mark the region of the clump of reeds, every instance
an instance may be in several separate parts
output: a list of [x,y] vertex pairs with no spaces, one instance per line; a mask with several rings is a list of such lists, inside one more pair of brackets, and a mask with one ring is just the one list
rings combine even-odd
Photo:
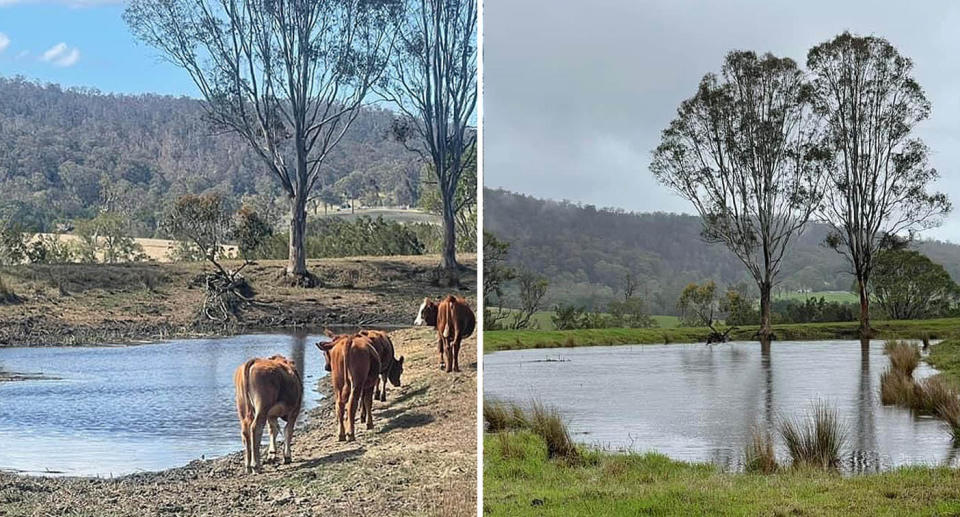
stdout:
[[881,402],[886,405],[893,404],[912,408],[916,406],[919,398],[917,386],[912,377],[892,367],[887,369],[881,374],[880,381]]
[[574,443],[570,437],[566,424],[556,408],[548,407],[537,401],[532,404],[528,420],[532,431],[543,438],[546,443],[549,457],[560,457],[571,459],[577,457],[578,453]]
[[840,419],[837,410],[819,399],[807,414],[800,417],[781,420],[780,433],[795,466],[807,466],[824,469],[836,469],[840,465],[842,450],[847,438],[847,427]]
[[744,452],[745,462],[745,471],[766,474],[771,474],[776,472],[779,467],[776,460],[774,445],[771,433],[756,424],[751,430],[751,435],[750,440],[747,444]]
[[921,356],[920,350],[917,345],[901,341],[886,341],[884,348],[884,352],[889,356],[891,363],[891,367],[907,376],[911,376],[913,372],[919,364]]
[[533,402],[529,409],[525,410],[517,404],[490,400],[485,400],[483,407],[484,420],[487,424],[487,432],[493,432],[526,429],[541,437],[546,444],[549,458],[560,457],[566,459],[575,459],[579,457],[579,453],[569,433],[566,424],[556,408],[546,406],[538,401]]
[[510,404],[493,400],[484,400],[483,407],[483,416],[488,425],[487,430],[490,432],[497,432],[506,430],[528,428],[529,426],[522,408],[515,404]]
[[939,416],[941,407],[947,407],[951,405],[960,405],[960,401],[956,385],[941,374],[938,374],[919,381],[917,385],[918,400],[913,409]]

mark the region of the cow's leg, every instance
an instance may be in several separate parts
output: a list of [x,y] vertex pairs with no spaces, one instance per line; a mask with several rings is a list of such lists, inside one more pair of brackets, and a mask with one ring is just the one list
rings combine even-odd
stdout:
[[453,344],[452,339],[446,343],[445,350],[446,366],[445,371],[449,372],[453,371]]
[[276,418],[269,418],[268,421],[270,437],[269,448],[269,456],[268,461],[272,462],[277,459],[277,436],[279,433],[279,426]]
[[[379,390],[379,400],[385,403],[387,396],[387,392],[388,378],[385,374],[381,376],[380,381],[382,384],[382,389]],[[375,398],[377,398],[377,394],[375,392]],[[379,388],[379,383],[378,386]]]
[[438,333],[438,343],[439,365],[440,369],[444,369],[445,365],[444,361],[445,347],[445,339]]
[[264,412],[257,411],[254,418],[252,433],[253,463],[254,472],[259,473],[261,470],[261,459],[260,450],[263,431],[267,420],[266,413]]
[[376,384],[374,390],[374,397],[375,399],[380,400],[381,388],[380,389],[381,380],[383,377],[382,375],[378,375]]
[[350,394],[347,410],[348,415],[347,430],[347,441],[355,441],[355,426],[357,406],[359,405],[363,389],[358,387],[354,382],[351,383]]
[[345,415],[344,400],[347,398],[343,396],[342,389],[341,392],[337,397],[336,404],[336,411],[338,427],[338,441],[345,441],[345,436],[344,419]]
[[366,428],[369,430],[374,428],[372,416],[373,390],[372,386],[364,390],[364,404],[363,404],[365,412],[363,416],[365,417],[366,423]]
[[240,420],[242,444],[243,444],[243,453],[244,469],[248,474],[251,470],[251,454],[252,452],[250,442],[250,435],[251,421],[245,417]]
[[299,412],[295,412],[290,416],[288,416],[289,420],[287,420],[284,430],[284,463],[288,465],[291,461],[292,453],[291,449],[294,427]]
[[454,341],[453,348],[453,370],[456,372],[460,372],[459,361],[459,355],[461,346],[461,342],[462,338],[458,333]]

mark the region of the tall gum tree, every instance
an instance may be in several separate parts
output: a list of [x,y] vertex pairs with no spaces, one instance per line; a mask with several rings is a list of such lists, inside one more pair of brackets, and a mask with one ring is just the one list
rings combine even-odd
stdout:
[[870,300],[869,283],[878,253],[901,236],[936,226],[951,207],[945,194],[927,191],[930,184],[938,178],[938,172],[927,163],[928,149],[920,139],[910,137],[914,127],[929,116],[931,107],[921,87],[911,75],[913,64],[884,39],[871,36],[863,37],[844,33],[811,49],[808,54],[807,67],[814,77],[813,81],[816,110],[823,116],[827,130],[827,140],[832,156],[828,186],[819,216],[833,227],[825,242],[848,260],[856,280],[860,304],[860,333],[863,338],[871,337],[869,310]]
[[696,95],[680,104],[677,117],[663,133],[661,143],[654,152],[651,169],[659,181],[692,203],[702,220],[704,238],[711,242],[724,243],[748,269],[760,292],[761,322],[758,338],[767,347],[771,338],[771,293],[791,239],[801,232],[820,202],[824,183],[824,155],[818,144],[819,134],[817,119],[813,112],[809,84],[794,61],[767,54],[761,57],[750,51],[735,51],[727,55],[720,75],[708,74],[702,80]]
[[472,125],[477,99],[477,26],[478,16],[476,0],[408,0],[406,14],[398,24],[397,50],[391,57],[389,79],[379,91],[383,97],[393,101],[404,115],[397,127],[397,136],[432,165],[442,203],[443,247],[440,267],[447,285],[459,285],[459,267],[456,260],[456,223],[458,212],[457,189],[464,171],[474,159],[476,132]]
[[305,255],[306,209],[310,194],[322,179],[321,169],[325,159],[348,131],[374,84],[381,79],[394,43],[394,20],[402,15],[402,0],[131,0],[123,17],[137,38],[159,50],[163,57],[188,72],[202,96],[208,117],[216,126],[236,133],[248,142],[283,188],[290,204],[289,256],[286,272],[302,285],[313,285],[313,277],[307,272]]

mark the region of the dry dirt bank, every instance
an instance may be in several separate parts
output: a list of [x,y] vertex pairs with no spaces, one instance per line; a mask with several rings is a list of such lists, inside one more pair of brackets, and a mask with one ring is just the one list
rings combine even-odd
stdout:
[[[204,295],[194,280],[210,267],[200,263],[94,265],[82,264],[10,266],[0,268],[0,279],[22,302],[0,306],[0,346],[23,345],[80,345],[109,343],[116,344],[194,336],[219,335],[288,328],[321,328],[326,325],[373,326],[411,325],[422,297],[446,294],[450,290],[436,286],[433,273],[440,256],[366,257],[310,260],[307,267],[321,280],[323,288],[305,289],[286,286],[282,276],[285,261],[262,261],[242,271],[256,293],[257,304],[244,310],[240,321],[223,328],[198,319],[197,312]],[[459,260],[466,265],[459,293],[475,302],[476,282],[476,255],[462,255]]]

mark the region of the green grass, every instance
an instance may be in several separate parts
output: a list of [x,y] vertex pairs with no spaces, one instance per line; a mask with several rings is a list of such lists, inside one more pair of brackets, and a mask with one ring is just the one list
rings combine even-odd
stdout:
[[781,469],[773,475],[724,473],[713,465],[677,462],[659,454],[614,454],[585,449],[579,462],[548,460],[545,441],[528,430],[484,435],[484,515],[499,516],[552,515],[949,515],[960,513],[960,471],[947,468],[904,468],[881,474],[849,477],[813,469]]
[[[531,323],[535,328],[535,330],[556,330],[551,317],[555,316],[555,311],[539,311],[534,313],[531,319]],[[657,322],[659,328],[674,328],[679,326],[680,318],[676,316],[664,315],[652,315],[651,318]],[[504,312],[510,314],[516,310],[507,308]],[[609,316],[609,313],[601,313],[605,316]]]
[[[485,353],[513,349],[634,344],[695,343],[704,342],[711,329],[704,327],[675,327],[651,329],[625,329],[621,328],[568,330],[569,331],[517,330],[484,331],[483,344]],[[960,317],[930,320],[904,320],[878,321],[871,323],[877,339],[916,339],[926,336],[932,339],[941,339],[960,335]],[[789,324],[774,325],[774,333],[777,340],[857,339],[858,322],[838,322],[832,323]],[[757,332],[757,326],[744,326],[731,333],[730,338],[734,340],[752,340]]]

